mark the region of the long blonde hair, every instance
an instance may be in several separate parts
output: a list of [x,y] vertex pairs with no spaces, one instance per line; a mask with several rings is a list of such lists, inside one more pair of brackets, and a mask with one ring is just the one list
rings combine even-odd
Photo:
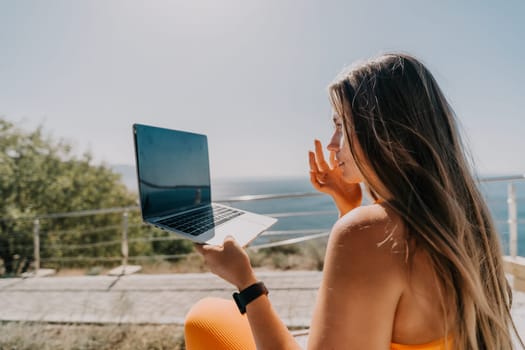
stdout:
[[[386,54],[345,71],[328,89],[334,110],[343,117],[346,133],[357,137],[347,137],[352,153],[370,191],[373,196],[393,199],[389,204],[403,219],[408,227],[409,238],[415,242],[417,247],[425,250],[430,257],[443,294],[442,306],[447,320],[447,305],[455,305],[456,323],[450,326],[445,322],[444,336],[453,332],[455,349],[512,349],[511,326],[518,337],[510,312],[512,293],[504,274],[499,238],[488,209],[472,175],[457,128],[454,113],[431,73],[421,62],[408,54]],[[360,159],[353,142],[358,142],[364,159]]]

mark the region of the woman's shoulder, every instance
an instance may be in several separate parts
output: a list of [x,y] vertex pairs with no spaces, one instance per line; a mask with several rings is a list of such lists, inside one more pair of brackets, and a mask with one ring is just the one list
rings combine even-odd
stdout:
[[380,203],[357,207],[352,210],[338,220],[333,227],[333,233],[347,239],[354,240],[372,241],[388,239],[389,240],[400,240],[405,241],[407,237],[405,224],[400,216],[386,204]]
[[401,217],[386,204],[373,204],[356,208],[339,219],[333,227],[329,247],[333,250],[338,250],[345,253],[338,255],[340,259],[344,259],[343,263],[352,264],[357,264],[364,267],[364,271],[373,272],[374,269],[380,269],[384,272],[397,270],[401,278],[405,268],[408,255],[408,248],[406,227]]

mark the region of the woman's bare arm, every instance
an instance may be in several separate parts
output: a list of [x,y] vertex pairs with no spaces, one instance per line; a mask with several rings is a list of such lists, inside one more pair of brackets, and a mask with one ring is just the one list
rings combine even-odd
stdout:
[[397,304],[404,288],[403,270],[404,258],[403,254],[394,251],[391,244],[380,244],[394,230],[384,208],[379,205],[356,208],[338,221],[332,231],[327,250],[322,283],[318,296],[308,343],[309,350],[328,349],[389,349],[392,335],[392,330]]
[[281,320],[273,308],[267,296],[261,296],[247,306],[247,314],[256,345],[258,350],[268,349],[269,350],[300,350],[300,347],[285,325]]
[[[299,346],[285,325],[281,320],[271,305],[270,301],[266,295],[262,295],[247,305],[246,311],[254,339],[258,350],[300,350]],[[240,290],[244,289],[257,281],[246,252],[237,244],[233,238],[230,237],[225,240],[223,246],[197,245],[196,248],[204,257],[212,272],[234,285]]]

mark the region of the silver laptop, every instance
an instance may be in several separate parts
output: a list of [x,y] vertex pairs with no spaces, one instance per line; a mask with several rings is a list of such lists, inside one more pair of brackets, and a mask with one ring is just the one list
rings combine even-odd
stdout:
[[142,216],[144,221],[162,229],[172,232],[196,242],[217,245],[221,245],[227,235],[232,235],[241,246],[245,246],[277,221],[275,218],[252,213],[211,202],[211,192],[207,138],[205,135],[161,128],[146,125],[134,124],[133,128],[139,193]]

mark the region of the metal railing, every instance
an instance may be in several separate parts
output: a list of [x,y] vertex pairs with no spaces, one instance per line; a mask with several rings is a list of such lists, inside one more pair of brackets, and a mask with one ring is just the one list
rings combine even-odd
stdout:
[[[131,207],[123,207],[48,214],[35,217],[26,217],[22,220],[33,220],[33,232],[34,268],[37,272],[41,267],[41,262],[65,261],[79,261],[83,260],[90,261],[121,261],[123,266],[128,265],[130,259],[137,260],[150,259],[154,257],[167,259],[183,257],[188,254],[133,256],[129,256],[129,244],[134,242],[149,241],[177,240],[181,238],[175,236],[161,237],[129,238],[128,233],[130,227],[137,226],[145,226],[145,224],[129,225],[129,213],[138,211],[139,207],[133,206]],[[121,256],[99,257],[75,257],[41,258],[41,248],[40,244],[41,232],[41,219],[76,218],[97,215],[116,214],[121,213],[121,225],[116,225],[92,229],[83,233],[85,234],[110,229],[115,229],[120,226],[121,232],[120,239],[108,241],[71,245],[67,245],[68,249],[80,249],[90,247],[97,247],[121,244]],[[508,218],[507,222],[509,233],[509,247],[510,257],[515,258],[518,254],[518,224],[525,221],[518,219],[518,207],[515,182],[525,181],[525,175],[490,177],[478,179],[483,183],[507,182],[507,202]],[[297,243],[328,236],[328,229],[315,229],[313,230],[291,230],[271,231],[265,232],[266,236],[279,236],[292,234],[301,236],[293,238],[283,239],[268,243],[250,246],[254,249],[259,249]],[[215,202],[230,203],[312,197],[325,195],[318,192],[271,194],[259,195],[248,195],[224,198]],[[304,211],[264,214],[278,218],[300,216],[335,214],[336,211]],[[66,245],[50,245],[55,248],[65,247]]]
[[521,175],[491,177],[480,179],[481,182],[504,182],[508,183],[507,188],[508,221],[507,221],[509,229],[509,249],[511,258],[516,258],[518,250],[518,226],[519,222],[518,217],[518,210],[515,181],[516,182],[525,180],[525,174]]

